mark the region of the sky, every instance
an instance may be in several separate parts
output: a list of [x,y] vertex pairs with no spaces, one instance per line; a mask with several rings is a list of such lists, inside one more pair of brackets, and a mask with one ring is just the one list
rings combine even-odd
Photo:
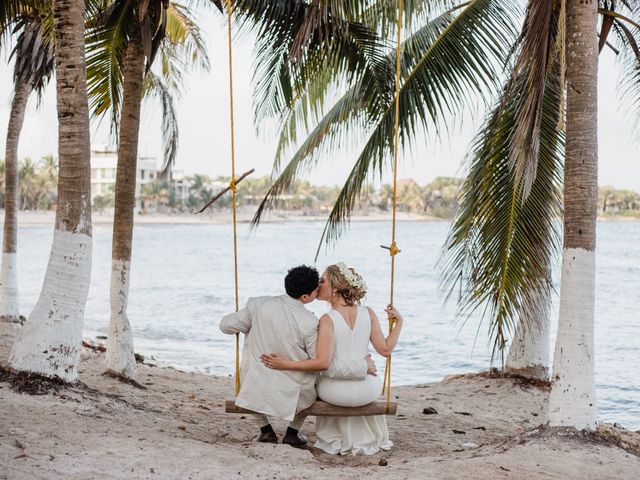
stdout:
[[[230,176],[229,104],[226,26],[219,12],[205,12],[199,16],[207,34],[211,68],[210,72],[194,72],[187,77],[186,93],[176,102],[180,131],[180,143],[175,169],[186,174],[201,173],[213,176]],[[618,70],[612,53],[605,49],[600,59],[599,104],[599,184],[640,191],[640,164],[637,153],[640,130],[634,131],[630,115],[620,111],[617,99]],[[236,143],[236,172],[242,172],[255,167],[254,177],[270,174],[276,146],[275,129],[262,126],[255,128],[251,106],[253,46],[250,38],[234,38],[234,100]],[[458,128],[451,131],[447,138],[436,141],[431,138],[420,139],[413,150],[403,156],[398,167],[398,178],[413,178],[422,185],[439,176],[458,176],[462,175],[461,164],[474,133],[481,124],[483,111],[473,116],[466,115]],[[50,84],[39,108],[34,97],[30,101],[20,142],[19,158],[30,157],[34,160],[57,151],[57,123],[55,107],[55,85]],[[358,150],[346,146],[337,157],[326,159],[306,177],[311,183],[323,185],[341,184],[347,176]],[[151,100],[143,104],[139,155],[156,156],[162,162],[162,149],[160,133],[160,107]],[[12,87],[11,68],[3,54],[0,69],[0,138],[5,138],[10,109]],[[107,120],[92,123],[92,145],[102,145],[109,142]],[[388,171],[382,181],[389,181],[391,177]]]

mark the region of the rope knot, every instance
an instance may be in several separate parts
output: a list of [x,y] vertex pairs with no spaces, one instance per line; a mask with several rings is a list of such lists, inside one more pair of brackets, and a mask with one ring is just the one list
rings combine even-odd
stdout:
[[231,179],[229,186],[230,189],[234,194],[237,193],[237,188],[236,181],[235,179]]
[[391,245],[391,246],[380,245],[382,249],[383,248],[389,250],[390,256],[394,257],[396,255],[402,251],[397,247],[397,245],[395,241],[393,241]]

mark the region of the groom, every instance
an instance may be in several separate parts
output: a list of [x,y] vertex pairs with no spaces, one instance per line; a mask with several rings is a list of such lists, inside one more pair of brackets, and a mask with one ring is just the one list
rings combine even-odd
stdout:
[[[297,433],[305,419],[296,413],[311,406],[316,399],[315,381],[318,373],[308,372],[275,370],[265,367],[259,359],[262,352],[278,352],[295,361],[315,357],[318,325],[318,318],[304,306],[316,299],[319,285],[319,275],[315,268],[303,265],[289,269],[284,281],[285,295],[249,298],[245,308],[222,318],[219,329],[226,334],[245,333],[245,338],[241,368],[241,388],[236,401],[237,406],[257,412],[257,419],[261,432],[257,441],[267,443],[279,443],[269,416],[279,417],[291,421],[282,442],[299,448],[307,444],[307,438]],[[375,366],[368,356],[364,359],[340,362],[333,360],[326,374],[336,378],[364,379],[368,373],[375,374]]]

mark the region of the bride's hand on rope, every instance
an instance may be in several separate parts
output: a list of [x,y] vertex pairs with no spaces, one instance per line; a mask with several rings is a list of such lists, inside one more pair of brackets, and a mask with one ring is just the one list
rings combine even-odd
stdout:
[[402,321],[403,319],[401,314],[400,313],[393,305],[389,304],[385,309],[386,314],[387,313],[388,317],[393,319],[397,322],[398,321]]
[[260,359],[265,366],[271,369],[281,370],[285,370],[290,369],[290,360],[284,356],[278,353],[265,353],[260,356]]

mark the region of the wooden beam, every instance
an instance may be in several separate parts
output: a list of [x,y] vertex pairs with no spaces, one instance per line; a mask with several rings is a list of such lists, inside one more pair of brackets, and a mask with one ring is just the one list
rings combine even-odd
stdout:
[[[386,400],[378,400],[363,406],[353,407],[345,407],[333,405],[318,399],[312,406],[300,412],[301,416],[334,416],[338,417],[353,416],[388,415],[395,415],[397,412],[397,402],[391,402],[389,412],[387,412],[387,404]],[[235,405],[235,398],[225,400],[225,412],[229,413],[252,414],[257,413],[252,411]]]

